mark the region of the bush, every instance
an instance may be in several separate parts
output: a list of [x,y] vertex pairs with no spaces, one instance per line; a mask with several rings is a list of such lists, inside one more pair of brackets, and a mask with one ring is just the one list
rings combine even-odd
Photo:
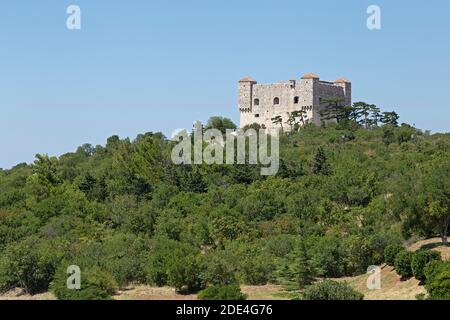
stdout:
[[401,279],[406,279],[412,277],[413,275],[411,265],[413,254],[414,253],[405,250],[398,253],[395,259],[395,269],[398,274],[403,278]]
[[201,267],[198,260],[197,256],[191,255],[182,258],[171,260],[169,263],[167,271],[169,285],[175,287],[177,292],[188,293],[196,292],[203,288],[203,283],[201,279]]
[[216,250],[203,256],[203,261],[204,269],[202,273],[202,277],[205,283],[213,285],[228,285],[233,284],[237,282],[237,278],[238,260],[231,252],[223,250]]
[[56,269],[59,262],[59,257],[56,249],[50,247],[47,243],[41,242],[36,238],[31,238],[12,245],[8,246],[4,251],[0,261],[0,291],[6,291],[12,288],[17,287],[24,289],[27,293],[32,294],[47,291]]
[[421,250],[414,253],[411,264],[412,272],[415,278],[423,283],[426,281],[425,270],[425,268],[428,263],[432,261],[440,261],[441,259],[441,255],[439,252],[435,251],[429,251]]
[[218,285],[212,286],[206,289],[201,291],[198,295],[198,299],[203,300],[246,300],[247,296],[241,292],[239,285],[235,284],[229,285]]
[[345,271],[347,268],[347,262],[345,250],[339,238],[335,236],[328,236],[317,238],[312,248],[311,259],[312,265],[317,272],[317,276],[334,277],[340,277],[345,275]]
[[427,265],[425,269],[426,279],[426,288],[429,294],[429,299],[436,300],[450,300],[450,261],[444,262],[432,261]]
[[147,282],[151,284],[159,286],[170,285],[175,287],[179,291],[187,290],[188,291],[197,291],[201,286],[200,276],[201,272],[197,257],[200,251],[196,248],[188,244],[166,239],[160,239],[155,245],[150,253],[145,269],[147,276]]
[[103,250],[105,253],[105,257],[102,263],[104,270],[113,275],[120,288],[124,288],[130,283],[137,282],[144,283],[146,278],[144,267],[146,260],[149,247],[144,239],[138,236],[132,234],[116,233],[116,234],[105,239],[103,245]]
[[67,289],[67,280],[69,276],[67,272],[68,263],[63,263],[58,269],[55,275],[55,278],[50,285],[50,289],[59,300],[111,300],[113,295],[117,288],[117,285],[112,275],[108,274],[97,267],[85,267],[81,268],[81,286],[79,290],[75,289]]
[[241,276],[244,283],[252,285],[266,285],[275,269],[273,257],[263,252],[259,252],[253,255],[249,254],[245,255],[242,259],[239,264],[239,272]]
[[363,294],[355,290],[348,284],[329,280],[325,280],[314,284],[306,288],[302,295],[302,300],[361,300],[365,297]]
[[405,250],[401,245],[387,245],[384,251],[384,255],[386,264],[390,266],[394,266],[395,264],[395,259],[398,253]]

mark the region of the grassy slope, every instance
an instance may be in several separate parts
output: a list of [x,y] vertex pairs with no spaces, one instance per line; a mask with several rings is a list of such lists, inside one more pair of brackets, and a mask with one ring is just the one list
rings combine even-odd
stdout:
[[[406,281],[401,281],[400,278],[392,267],[384,265],[382,268],[381,283],[381,290],[368,290],[366,284],[368,275],[362,275],[354,277],[339,279],[341,281],[346,281],[356,289],[364,294],[366,300],[415,300],[416,294],[427,293],[424,287],[419,285],[419,281],[413,278]],[[408,250],[415,251],[421,248],[427,248],[441,252],[442,258],[446,260],[450,260],[450,246],[444,246],[439,238],[434,238],[417,242],[410,246]]]

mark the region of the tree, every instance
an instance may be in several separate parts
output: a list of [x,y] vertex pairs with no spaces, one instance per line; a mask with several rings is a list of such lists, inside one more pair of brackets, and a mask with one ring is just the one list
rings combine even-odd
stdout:
[[353,106],[355,110],[355,114],[357,118],[357,121],[361,124],[367,129],[378,126],[378,123],[380,119],[380,109],[375,106],[376,105],[371,105],[364,102],[356,102]]
[[182,293],[191,293],[196,292],[200,290],[204,287],[201,277],[201,268],[198,257],[194,255],[189,255],[185,256],[179,256],[175,259],[170,260],[167,266],[168,284],[173,287],[175,287],[176,291]]
[[[297,110],[299,111],[293,111],[292,114],[293,118],[295,119],[299,118],[302,125],[304,126],[306,123],[308,117],[306,111],[302,110]],[[298,122],[297,123],[298,125]]]
[[394,266],[395,262],[395,259],[398,253],[405,250],[403,246],[399,245],[388,245],[384,250],[384,255],[386,264],[392,266]]
[[216,285],[228,285],[237,283],[237,276],[238,262],[235,256],[224,250],[219,249],[209,253],[203,257],[203,262],[204,268],[201,275],[205,283]]
[[283,123],[282,118],[281,116],[277,116],[271,119],[271,120],[273,124],[278,125],[278,123],[281,127],[281,131],[283,132]]
[[350,111],[349,107],[344,107],[343,105],[346,99],[338,98],[324,98],[321,104],[325,106],[319,112],[322,121],[328,121],[333,120],[339,123],[345,119],[348,119],[350,115]]
[[411,266],[412,261],[413,253],[405,250],[398,253],[395,259],[395,269],[398,274],[403,278],[401,279],[406,279],[412,277],[413,275],[412,269]]
[[382,123],[385,125],[399,126],[398,125],[399,116],[396,112],[392,111],[393,112],[383,112],[380,119],[381,123]]
[[440,236],[443,243],[448,243],[448,232],[450,221],[450,178],[450,158],[447,156],[444,157],[433,163],[431,165],[427,170],[425,177],[424,176],[423,191],[426,196],[425,200],[426,204],[425,209],[426,217],[423,219],[429,219],[428,222],[433,223],[439,231]]
[[257,132],[262,129],[266,129],[265,124],[261,125],[257,123],[254,123],[246,125],[242,128],[242,131],[246,132],[247,130],[252,129],[256,131]]
[[382,139],[383,143],[387,146],[395,142],[396,140],[395,136],[394,127],[391,125],[386,125],[384,126],[383,127],[383,134]]
[[300,250],[298,260],[297,279],[299,288],[302,289],[309,285],[313,282],[314,278],[314,273],[310,264],[310,263],[306,248],[303,238],[301,238],[300,241]]
[[450,221],[450,180],[443,177],[450,177],[450,157],[445,154],[424,165],[422,171],[411,177],[411,184],[406,186],[401,195],[405,200],[410,198],[410,202],[404,205],[409,207],[404,218],[404,226],[406,230],[418,231],[421,235],[430,236],[439,234],[443,243],[448,243],[448,232]]
[[15,244],[12,244],[5,249],[0,259],[0,290],[7,290],[16,287],[23,288],[28,294],[34,294],[47,291],[61,257],[56,249],[49,243],[40,242],[35,236]]
[[331,169],[327,161],[327,158],[324,149],[321,147],[319,147],[314,157],[312,164],[312,173],[318,175],[328,175],[331,173]]
[[429,294],[429,299],[434,300],[450,300],[450,261],[443,262],[433,261],[427,265],[425,269],[426,279],[426,288]]
[[290,114],[289,112],[288,119],[286,120],[286,124],[288,124],[290,128],[290,131],[291,133],[294,132],[294,129],[297,123],[296,119],[291,112]]
[[380,109],[374,105],[370,105],[370,115],[371,117],[368,122],[370,128],[377,127],[378,127],[378,124],[381,118]]
[[425,270],[426,265],[432,261],[441,261],[441,256],[440,252],[436,251],[422,250],[418,250],[420,251],[415,252],[412,259],[411,266],[414,277],[418,280],[422,282],[422,283],[426,281]]
[[216,129],[220,131],[224,134],[225,134],[227,129],[230,129],[234,130],[238,127],[228,118],[226,118],[218,116],[210,117],[204,129],[206,130],[211,129]]

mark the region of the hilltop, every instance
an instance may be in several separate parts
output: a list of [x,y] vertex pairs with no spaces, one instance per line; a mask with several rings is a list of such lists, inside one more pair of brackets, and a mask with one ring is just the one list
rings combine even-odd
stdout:
[[[105,146],[83,145],[74,152],[55,158],[39,154],[32,165],[21,164],[10,170],[0,170],[0,290],[6,292],[19,286],[32,295],[52,291],[59,299],[94,298],[109,299],[130,286],[172,287],[179,294],[190,296],[207,287],[228,285],[257,286],[273,285],[296,287],[308,286],[311,278],[332,278],[353,277],[366,273],[367,266],[383,264],[384,248],[390,244],[400,244],[414,237],[434,237],[439,234],[446,211],[447,174],[450,169],[450,134],[430,134],[407,125],[366,126],[350,121],[320,127],[308,125],[280,137],[280,167],[277,176],[261,176],[259,165],[176,165],[171,162],[170,154],[174,144],[159,133],[145,133],[132,140],[111,136]],[[79,291],[69,291],[66,287],[68,265],[77,265],[82,269],[84,287]]]

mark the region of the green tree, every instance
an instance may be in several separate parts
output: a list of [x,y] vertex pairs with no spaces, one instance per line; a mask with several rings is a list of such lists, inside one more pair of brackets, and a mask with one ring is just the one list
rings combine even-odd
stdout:
[[421,172],[419,172],[419,178],[415,177],[416,181],[415,183],[406,187],[403,196],[405,199],[411,199],[411,203],[406,203],[405,206],[407,207],[404,225],[407,230],[417,231],[422,234],[428,236],[435,234],[439,234],[443,243],[448,243],[448,232],[450,221],[450,179],[442,178],[450,176],[450,157],[443,155],[426,164]]
[[300,250],[298,260],[297,279],[298,285],[300,289],[304,289],[306,286],[311,285],[314,279],[314,274],[307,251],[305,244],[303,239],[301,237],[300,242]]
[[277,116],[273,118],[271,118],[272,123],[275,125],[280,125],[281,129],[281,132],[285,131],[283,129],[283,123],[282,118],[281,116]]
[[390,112],[383,112],[379,121],[385,125],[390,125],[395,127],[398,126],[399,115],[395,112],[394,111]]
[[5,249],[0,259],[0,290],[4,291],[16,287],[24,289],[27,293],[34,294],[47,291],[50,283],[52,281],[54,273],[62,257],[58,252],[57,248],[52,246],[52,244],[39,241],[36,237],[32,237],[15,244],[12,244]]
[[331,169],[329,164],[328,163],[327,157],[323,148],[319,147],[314,157],[312,164],[312,173],[318,175],[328,175],[331,173]]
[[434,251],[420,250],[416,252],[415,252],[412,258],[411,266],[414,277],[418,280],[422,282],[422,283],[426,281],[425,270],[426,265],[432,261],[439,261],[441,260],[441,256],[440,252]]
[[397,255],[395,259],[395,269],[398,274],[403,278],[401,279],[406,279],[412,277],[413,273],[411,265],[412,261],[413,253],[405,250],[406,251],[400,251]]
[[450,300],[450,261],[444,262],[432,261],[434,262],[429,263],[425,269],[426,279],[426,288],[429,294],[429,299],[434,300]]
[[227,118],[216,116],[213,117],[209,118],[205,127],[204,130],[212,129],[216,129],[220,131],[224,134],[225,134],[227,129],[235,130],[238,127],[228,118]]
[[384,256],[386,264],[391,265],[389,266],[394,266],[396,257],[398,253],[405,250],[405,248],[403,246],[399,245],[388,245],[384,250]]

